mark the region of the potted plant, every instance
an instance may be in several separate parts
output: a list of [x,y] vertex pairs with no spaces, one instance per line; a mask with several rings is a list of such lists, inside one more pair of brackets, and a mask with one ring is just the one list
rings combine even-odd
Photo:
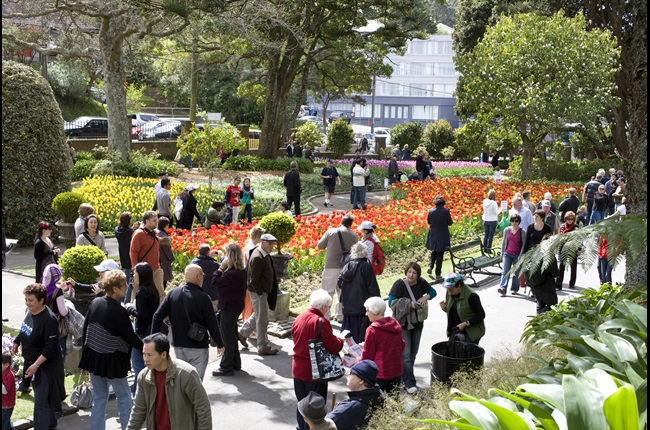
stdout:
[[76,241],[76,237],[74,229],[74,223],[78,216],[79,206],[83,203],[84,199],[83,195],[75,192],[63,192],[56,195],[52,203],[52,207],[59,217],[59,221],[54,224],[59,228],[59,240],[65,243],[73,243]]
[[[295,219],[283,213],[275,212],[264,216],[260,221],[259,226],[263,228],[270,234],[277,238],[277,253],[272,253],[271,257],[278,282],[288,275],[288,263],[294,256],[289,253],[282,253],[282,247],[291,240],[297,231]],[[269,311],[269,321],[285,320],[288,316],[289,312],[289,294],[279,290],[274,311]]]
[[[75,282],[86,284],[96,283],[98,279],[98,273],[94,267],[102,262],[106,257],[103,251],[95,246],[89,245],[87,246],[77,246],[67,249],[61,257],[58,262],[65,278],[71,277]],[[92,294],[77,292],[70,299],[75,305],[76,310],[85,315],[90,303],[96,296]]]

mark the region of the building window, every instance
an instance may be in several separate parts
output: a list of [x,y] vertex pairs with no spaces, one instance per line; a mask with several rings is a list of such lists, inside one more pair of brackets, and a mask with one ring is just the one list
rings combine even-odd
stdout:
[[455,71],[453,63],[434,63],[434,75],[441,76],[453,76],[455,75]]
[[353,110],[354,104],[352,103],[329,103],[328,107],[328,111],[344,111],[348,112]]
[[433,89],[433,96],[436,97],[453,97],[453,94],[455,90],[455,85],[451,84],[434,84]]
[[412,120],[438,120],[438,106],[422,105],[412,105]]
[[377,87],[376,96],[397,96],[401,95],[400,92],[400,85],[387,82],[377,82]]
[[434,48],[435,54],[445,55],[449,55],[453,54],[452,46],[452,42],[450,41],[435,41],[434,44]]
[[423,83],[419,84],[415,83],[417,84],[411,84],[409,87],[409,95],[412,96],[416,96],[421,97],[429,95],[431,95],[431,84],[425,84]]
[[410,48],[409,50],[411,54],[428,54],[427,49],[428,41],[420,40],[413,40],[410,44]]
[[[370,118],[372,115],[372,104],[366,104],[364,105],[356,103],[354,108],[355,116],[356,117]],[[381,105],[375,103],[375,109],[374,111],[375,117],[379,117],[381,110]]]
[[383,119],[391,118],[404,119],[408,119],[408,106],[392,106],[384,105],[384,112]]
[[431,63],[415,62],[410,64],[410,75],[414,76],[418,75],[419,76],[425,75],[427,76],[432,75],[432,68],[433,64]]

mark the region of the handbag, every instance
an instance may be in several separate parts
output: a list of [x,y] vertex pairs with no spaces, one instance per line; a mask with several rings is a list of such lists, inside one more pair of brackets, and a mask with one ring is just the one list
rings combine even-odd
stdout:
[[191,321],[186,307],[184,303],[184,297],[185,296],[181,295],[181,299],[183,303],[183,308],[185,312],[189,325],[188,334],[187,332],[188,338],[197,342],[201,342],[204,338],[206,334],[207,330],[205,326],[196,322]]
[[319,318],[317,324],[317,338],[308,340],[308,344],[312,373],[312,380],[320,382],[324,382],[338,379],[345,374],[341,357],[338,353],[335,354],[328,351],[321,340],[322,328],[321,318]]
[[340,246],[343,252],[339,260],[341,267],[345,266],[350,260],[351,258],[350,251],[345,248],[343,243],[342,236],[340,231],[337,232],[340,243]]
[[497,224],[497,228],[499,231],[504,232],[506,228],[510,226],[511,224],[509,218],[509,217],[506,213]]
[[71,404],[80,408],[83,409],[91,408],[92,406],[93,399],[92,384],[86,380],[75,387],[70,397]]
[[423,304],[422,303],[418,303],[406,278],[402,278],[403,281],[406,287],[413,302],[417,303],[417,308],[412,310],[416,313],[417,322],[421,322],[425,321],[428,317],[428,301]]

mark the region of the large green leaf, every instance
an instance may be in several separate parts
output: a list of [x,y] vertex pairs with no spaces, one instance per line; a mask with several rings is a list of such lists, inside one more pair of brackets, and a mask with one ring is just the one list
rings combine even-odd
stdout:
[[567,362],[569,366],[574,373],[578,374],[582,372],[586,372],[588,370],[593,368],[593,361],[587,358],[581,357],[570,353],[567,357]]
[[600,332],[599,335],[600,339],[615,353],[619,361],[624,362],[631,362],[637,360],[637,352],[632,344],[626,340],[620,337],[615,334],[611,334],[606,332]]
[[521,390],[525,390],[522,392],[518,391],[517,394],[528,397],[532,397],[548,404],[555,409],[557,409],[564,414],[564,398],[563,390],[561,385],[543,384],[523,384],[518,387]]
[[[477,427],[472,425],[457,421],[449,421],[434,419],[409,419],[412,421],[424,423],[439,424],[444,424],[456,427],[461,430],[483,430],[483,427]],[[419,427],[415,430],[429,430],[431,427]]]
[[[618,307],[615,303],[616,308],[620,310],[627,316],[631,318],[638,326],[641,331],[647,333],[647,308],[636,304],[628,300],[624,300]],[[627,308],[627,312],[621,309],[621,306]]]
[[628,329],[636,331],[638,330],[638,326],[628,319],[616,318],[617,319],[612,319],[603,323],[598,327],[598,331],[605,331],[611,329]]
[[604,413],[611,430],[635,430],[640,428],[639,423],[639,416],[634,389],[628,384],[622,386],[615,392],[605,399],[603,407]]
[[449,404],[451,410],[452,410],[464,418],[471,424],[485,430],[501,430],[499,420],[495,414],[490,411],[491,410],[476,401],[468,400],[452,400]]
[[501,396],[505,397],[518,404],[533,415],[542,425],[547,430],[561,430],[551,415],[552,411],[546,404],[535,401],[529,401],[525,399],[497,389],[492,389],[489,391],[497,393]]
[[594,352],[599,354],[613,365],[616,366],[618,363],[622,368],[622,363],[619,363],[616,356],[611,352],[605,344],[596,340],[589,336],[583,336],[582,338],[588,346],[592,348]]
[[604,398],[602,394],[591,385],[580,381],[574,375],[565,375],[562,382],[562,386],[564,390],[565,415],[567,419],[567,425],[568,429],[603,430],[607,430],[607,423],[602,408]]

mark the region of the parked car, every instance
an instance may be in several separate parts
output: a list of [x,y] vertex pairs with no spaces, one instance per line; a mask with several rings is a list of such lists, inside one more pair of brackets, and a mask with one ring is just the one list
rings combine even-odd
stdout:
[[160,118],[157,116],[152,114],[142,113],[138,113],[136,114],[132,114],[128,115],[132,118],[132,126],[137,127],[137,126],[141,126],[148,122],[153,121],[160,121]]
[[374,129],[376,137],[377,136],[385,136],[386,138],[386,144],[387,146],[390,145],[390,129],[388,128],[377,128],[377,127]]
[[108,119],[103,117],[82,116],[75,119],[75,120],[68,122],[64,122],[64,132],[67,137],[74,138],[101,138],[108,137]]
[[149,129],[145,125],[138,136],[138,140],[146,140],[169,139],[177,139],[181,132],[181,121],[161,121]]
[[330,114],[327,119],[330,124],[334,121],[338,119],[341,119],[349,124],[351,123],[352,118],[350,114],[343,112],[335,111]]
[[144,130],[150,131],[157,124],[163,121],[161,120],[153,120],[142,124],[143,125],[137,126],[133,126],[132,129],[131,138],[134,140],[140,139],[139,138],[140,133]]

